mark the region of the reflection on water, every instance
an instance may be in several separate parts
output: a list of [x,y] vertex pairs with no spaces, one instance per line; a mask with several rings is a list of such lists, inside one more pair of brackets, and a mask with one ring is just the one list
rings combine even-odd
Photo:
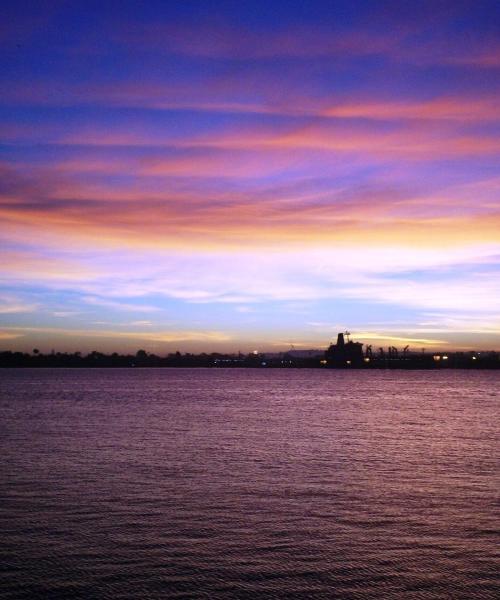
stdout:
[[499,598],[498,424],[500,372],[359,372],[304,370],[144,370],[3,370],[0,385],[2,475],[0,598],[416,598]]

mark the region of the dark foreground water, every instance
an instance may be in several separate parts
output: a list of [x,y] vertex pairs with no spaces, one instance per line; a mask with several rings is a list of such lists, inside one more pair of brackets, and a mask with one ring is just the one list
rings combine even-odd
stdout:
[[1,415],[0,598],[152,599],[157,598],[396,598],[499,599],[500,577],[498,422],[500,372],[339,372],[312,370],[144,370],[5,370],[0,372]]

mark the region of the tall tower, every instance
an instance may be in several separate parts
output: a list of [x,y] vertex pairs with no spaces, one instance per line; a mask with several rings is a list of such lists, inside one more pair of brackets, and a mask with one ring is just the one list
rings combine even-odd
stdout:
[[345,344],[344,339],[344,334],[342,333],[338,333],[337,340],[337,348],[340,349],[342,348],[343,349]]

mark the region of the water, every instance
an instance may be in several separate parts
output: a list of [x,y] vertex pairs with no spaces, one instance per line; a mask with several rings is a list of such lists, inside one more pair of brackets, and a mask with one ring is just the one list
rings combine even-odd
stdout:
[[328,598],[492,599],[500,597],[498,419],[500,372],[350,372],[307,370],[95,370],[5,370],[0,372],[1,450],[0,558],[1,568],[0,598],[156,599],[161,598]]

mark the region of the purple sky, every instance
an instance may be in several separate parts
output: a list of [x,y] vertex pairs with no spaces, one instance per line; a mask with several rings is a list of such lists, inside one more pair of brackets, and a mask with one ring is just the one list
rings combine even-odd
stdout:
[[496,2],[124,2],[6,2],[0,29],[0,245],[0,349],[117,350],[275,350],[325,346],[337,332],[349,328],[357,340],[380,345],[445,348],[500,348],[500,4]]

